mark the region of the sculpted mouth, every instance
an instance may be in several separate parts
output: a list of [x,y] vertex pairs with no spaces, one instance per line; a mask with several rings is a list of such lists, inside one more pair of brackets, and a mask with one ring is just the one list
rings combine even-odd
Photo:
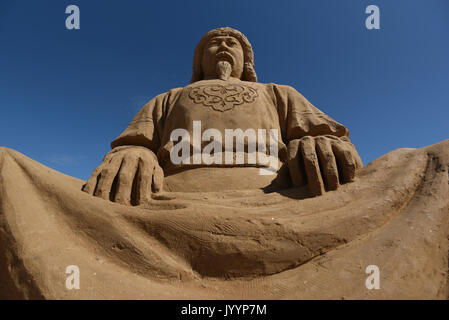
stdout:
[[223,60],[227,61],[233,65],[234,65],[234,57],[229,52],[225,51],[221,51],[216,54],[217,59],[222,61]]

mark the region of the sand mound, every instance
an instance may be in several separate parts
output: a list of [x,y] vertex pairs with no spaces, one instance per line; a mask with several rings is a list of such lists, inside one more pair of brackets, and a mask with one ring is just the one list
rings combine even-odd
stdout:
[[[376,160],[361,170],[356,181],[319,197],[300,200],[301,189],[290,189],[282,192],[265,194],[260,190],[245,190],[221,192],[169,193],[168,200],[154,200],[145,207],[128,207],[93,197],[81,191],[84,182],[48,168],[11,149],[0,147],[0,298],[95,299],[294,299],[447,298],[449,194],[448,176],[449,158],[449,140],[423,149],[398,149]],[[380,290],[368,290],[365,286],[367,265],[377,265],[380,270]],[[80,268],[80,290],[66,289],[66,268],[71,264]]]

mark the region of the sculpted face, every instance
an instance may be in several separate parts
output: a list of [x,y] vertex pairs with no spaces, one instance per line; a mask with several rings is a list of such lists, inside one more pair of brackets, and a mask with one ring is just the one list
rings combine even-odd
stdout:
[[210,39],[204,48],[202,60],[202,67],[204,79],[210,79],[217,78],[217,66],[220,61],[229,63],[232,69],[230,76],[240,79],[243,73],[244,59],[244,54],[243,49],[239,41],[235,38],[231,36],[218,36]]

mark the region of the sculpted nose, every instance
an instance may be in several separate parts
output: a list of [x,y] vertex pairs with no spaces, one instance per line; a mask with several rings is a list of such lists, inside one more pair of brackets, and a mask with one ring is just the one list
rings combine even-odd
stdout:
[[230,48],[226,45],[226,41],[224,39],[222,42],[221,40],[218,51],[228,50]]

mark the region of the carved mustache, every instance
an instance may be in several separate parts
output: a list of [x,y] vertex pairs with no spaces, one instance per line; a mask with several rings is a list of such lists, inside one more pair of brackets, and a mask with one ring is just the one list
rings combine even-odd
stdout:
[[229,52],[224,50],[221,51],[216,53],[216,56],[218,60],[223,60],[228,61],[233,67],[235,60],[233,59],[235,59],[233,55]]

